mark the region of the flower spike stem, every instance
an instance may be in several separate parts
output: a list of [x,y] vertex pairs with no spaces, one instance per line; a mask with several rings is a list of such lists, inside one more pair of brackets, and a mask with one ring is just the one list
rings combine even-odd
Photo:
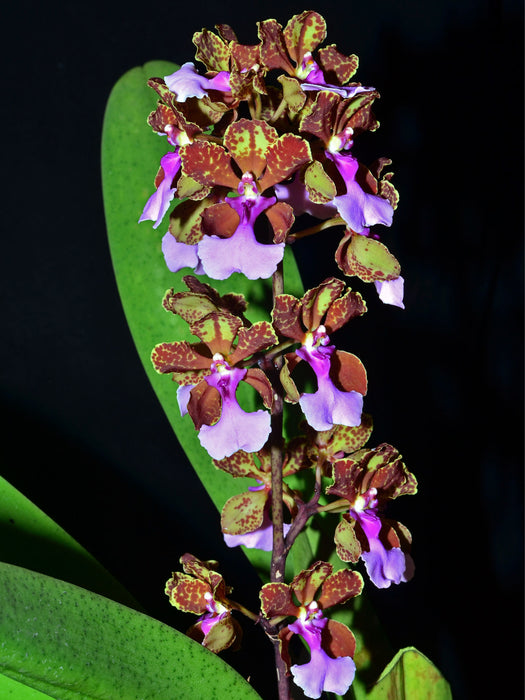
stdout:
[[[282,355],[272,361],[273,371],[276,381],[272,382],[274,389],[274,407],[272,411],[270,441],[271,449],[272,497],[271,501],[273,528],[273,542],[271,566],[270,572],[271,582],[284,582],[284,578],[286,557],[283,530],[283,495],[282,478],[283,456],[283,399],[279,385],[278,378],[282,365]],[[282,657],[279,640],[277,636],[271,636],[274,648],[279,700],[288,700],[290,696],[290,687],[286,666]],[[281,261],[272,277],[272,285],[273,299],[284,291],[283,265]]]

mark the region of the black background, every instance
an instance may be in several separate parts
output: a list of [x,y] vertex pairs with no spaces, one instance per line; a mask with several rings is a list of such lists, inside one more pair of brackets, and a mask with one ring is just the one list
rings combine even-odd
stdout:
[[[401,200],[393,225],[383,238],[401,262],[406,283],[406,311],[381,305],[366,288],[370,312],[356,331],[338,337],[337,344],[359,354],[368,370],[371,389],[364,405],[375,418],[373,445],[385,440],[399,447],[420,482],[419,495],[396,502],[393,512],[413,532],[417,574],[412,583],[371,594],[395,648],[414,645],[433,659],[451,682],[455,698],[491,697],[503,683],[521,682],[522,654],[522,200],[522,9],[518,1],[433,2],[375,0],[364,3],[322,3],[316,7],[271,2],[261,11],[250,3],[231,3],[226,9],[210,3],[13,3],[4,13],[3,65],[4,201],[2,271],[2,474],[96,555],[157,618],[182,628],[186,624],[169,605],[162,586],[184,551],[218,559],[239,593],[255,581],[241,553],[225,549],[217,527],[219,519],[181,451],[140,365],[120,306],[106,240],[101,191],[99,149],[104,108],[112,86],[126,70],[156,58],[182,62],[194,59],[193,32],[220,22],[231,23],[244,43],[256,43],[255,21],[275,16],[282,24],[302,9],[318,9],[328,22],[328,42],[360,57],[359,81],[378,88],[382,96],[376,110],[382,127],[360,146],[366,163],[383,154],[392,158]],[[332,259],[337,235],[297,245],[307,287],[338,271]],[[272,663],[263,641],[264,662],[255,664],[241,651],[237,663],[265,697],[272,697],[267,663]]]

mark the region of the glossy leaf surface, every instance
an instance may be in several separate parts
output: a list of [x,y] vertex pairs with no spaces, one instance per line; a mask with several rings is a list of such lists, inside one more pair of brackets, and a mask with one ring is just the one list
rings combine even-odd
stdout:
[[[246,699],[259,697],[242,677],[219,658],[177,631],[143,614],[70,584],[10,564],[0,564],[0,598],[2,602],[0,614],[0,673],[15,681],[55,698],[66,700],[121,698],[127,700],[157,700],[161,698],[182,697],[188,699],[215,698]],[[40,700],[41,695],[28,693],[22,688],[20,694],[12,697]],[[0,690],[4,687],[0,676]]]

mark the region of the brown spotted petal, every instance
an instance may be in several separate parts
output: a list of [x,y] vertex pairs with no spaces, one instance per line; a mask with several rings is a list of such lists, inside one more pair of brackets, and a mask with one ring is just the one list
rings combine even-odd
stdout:
[[361,482],[363,469],[358,460],[350,458],[337,460],[332,467],[333,484],[326,489],[326,494],[338,496],[347,500],[351,504],[361,492]]
[[322,90],[317,93],[314,100],[308,105],[301,117],[299,124],[299,131],[308,133],[320,139],[326,147],[328,146],[336,125],[334,122],[338,107],[341,101],[341,97],[336,93],[326,90]]
[[399,262],[389,251],[387,247],[379,241],[356,233],[351,232],[342,239],[336,252],[335,258],[338,265],[343,272],[349,276],[355,275],[365,282],[394,280],[399,277],[401,270]]
[[344,114],[340,115],[339,124],[340,128],[348,127],[352,128],[355,136],[365,131],[374,131],[379,127],[379,123],[372,112],[372,106],[375,99],[379,97],[379,93],[374,90],[372,91],[359,93],[346,103]]
[[243,314],[247,307],[247,303],[245,297],[241,294],[229,293],[225,295],[221,295],[211,286],[201,281],[197,278],[191,275],[183,276],[183,281],[191,292],[206,296],[213,302],[217,310],[221,310],[226,311],[243,319]]
[[211,357],[207,357],[202,355],[195,346],[185,341],[180,341],[176,342],[166,342],[156,345],[152,353],[151,358],[156,371],[163,374],[188,370],[194,370],[209,369],[212,361]]
[[293,601],[292,591],[289,585],[282,583],[267,583],[261,589],[260,593],[261,607],[261,611],[264,617],[269,618],[280,616],[293,616],[297,617],[300,611]]
[[406,467],[399,452],[391,445],[384,443],[366,453],[362,463],[366,471],[366,476],[362,482],[365,489],[373,487],[377,488],[379,497],[383,499],[393,499],[399,496],[415,494],[417,490],[417,482],[415,477]]
[[309,443],[306,438],[301,436],[293,439],[287,444],[283,464],[283,476],[288,476],[296,473],[301,470],[311,468],[315,462],[310,458]]
[[315,331],[321,325],[323,317],[328,311],[334,302],[341,294],[345,287],[345,283],[335,278],[328,278],[318,286],[306,292],[301,301],[302,309],[302,320],[305,327],[311,331]]
[[225,357],[229,354],[234,340],[242,324],[241,319],[226,312],[214,312],[209,314],[205,317],[197,321],[190,326],[190,331],[204,342],[209,348],[212,355],[219,353]]
[[326,579],[331,573],[333,568],[331,564],[321,561],[316,561],[308,570],[304,570],[297,574],[290,585],[293,592],[302,605],[307,605],[313,601],[317,591]]
[[229,474],[235,478],[249,477],[258,478],[259,474],[259,469],[254,460],[254,453],[248,453],[241,450],[239,450],[229,457],[219,460],[212,460],[215,467]]
[[178,315],[190,324],[194,323],[211,313],[217,310],[217,308],[210,298],[203,294],[197,294],[185,292],[176,292],[172,289],[167,291],[162,303],[164,308],[174,314]]
[[201,560],[189,553],[186,553],[180,558],[180,562],[183,566],[184,572],[205,581],[209,584],[215,597],[218,592],[224,598],[226,590],[222,575],[217,572],[218,564],[217,560]]
[[267,90],[264,80],[264,70],[261,65],[260,50],[259,45],[252,46],[242,45],[236,42],[230,43],[231,55],[231,70],[229,82],[233,97],[237,99],[244,99],[249,96],[254,90],[260,94],[266,94]]
[[337,50],[336,46],[332,44],[319,50],[317,59],[322,69],[328,84],[343,85],[351,79],[357,70],[359,63],[358,55],[353,54],[346,56],[342,54]]
[[211,593],[211,586],[205,581],[197,579],[190,575],[177,572],[174,572],[171,578],[166,582],[165,592],[169,597],[170,603],[178,609],[184,612],[189,612],[200,615],[206,612],[206,604],[205,593]]
[[269,489],[262,488],[261,490],[249,491],[235,495],[226,502],[222,510],[221,517],[221,526],[223,534],[230,535],[239,535],[254,531],[261,527],[263,522],[264,512],[269,494]]
[[279,335],[287,337],[302,343],[305,337],[305,331],[299,320],[301,315],[301,301],[289,294],[282,294],[276,296],[272,313],[272,322]]
[[193,37],[193,42],[197,49],[195,58],[200,61],[206,66],[207,70],[217,72],[229,70],[229,58],[230,56],[229,43],[205,28],[204,29],[200,32],[196,32]]
[[358,572],[347,569],[343,569],[329,575],[324,582],[322,586],[321,594],[317,601],[323,610],[336,605],[344,603],[360,594],[364,585],[362,576]]
[[368,414],[363,413],[361,417],[361,424],[358,426],[351,426],[337,425],[329,431],[322,431],[316,432],[312,430],[314,443],[308,452],[315,460],[315,454],[320,450],[322,450],[326,460],[331,463],[343,458],[346,454],[350,454],[358,450],[364,446],[370,437],[373,428],[372,417]]
[[263,176],[259,181],[259,187],[261,192],[274,185],[282,182],[288,178],[303,165],[311,161],[312,156],[308,142],[294,134],[289,133],[283,135],[269,146],[266,156],[267,165]]
[[278,339],[272,326],[269,322],[265,321],[255,323],[248,328],[243,327],[238,330],[238,339],[234,350],[229,356],[229,363],[234,364],[278,343]]
[[224,137],[224,144],[239,167],[242,173],[251,172],[257,180],[262,174],[266,165],[266,155],[269,148],[278,138],[278,133],[272,126],[260,120],[239,119],[227,128]]
[[180,148],[183,173],[202,185],[207,186],[215,186],[220,185],[236,190],[240,182],[239,178],[234,172],[231,166],[231,158],[224,148],[217,144],[205,141],[196,141]]
[[294,75],[295,71],[293,66],[288,56],[288,52],[283,34],[282,27],[274,18],[257,23],[258,29],[258,35],[261,41],[260,48],[260,55],[262,64],[268,69],[281,69],[290,75]]
[[343,514],[342,518],[335,531],[334,536],[334,540],[337,554],[341,560],[345,562],[356,563],[360,558],[362,551],[362,547],[356,535],[355,528],[356,521],[350,518],[347,514]]
[[295,62],[297,66],[300,66],[306,53],[310,53],[314,51],[320,43],[324,41],[326,37],[326,23],[323,17],[319,13],[312,11],[305,11],[291,18],[284,30],[283,34],[286,47],[290,56]]
[[328,310],[323,324],[329,334],[340,328],[352,319],[364,314],[367,310],[366,304],[363,299],[360,293],[348,290],[345,295],[333,301]]

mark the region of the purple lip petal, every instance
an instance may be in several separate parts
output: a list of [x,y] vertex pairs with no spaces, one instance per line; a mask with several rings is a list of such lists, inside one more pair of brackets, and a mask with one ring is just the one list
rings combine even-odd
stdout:
[[167,231],[162,240],[162,250],[167,267],[172,272],[176,272],[186,267],[192,268],[196,274],[203,274],[201,262],[198,256],[198,249],[197,245],[190,245],[178,241]]
[[365,193],[355,179],[359,164],[357,160],[349,154],[327,152],[327,156],[334,162],[345,182],[347,190],[346,194],[334,197],[333,202],[341,216],[353,231],[360,233],[365,229],[377,224],[391,225],[393,217],[393,209],[389,201],[377,195]]
[[323,691],[336,693],[344,696],[354,679],[355,673],[355,664],[352,658],[348,656],[344,656],[333,659],[321,648],[321,631],[328,621],[321,613],[317,613],[317,617],[306,621],[299,619],[289,625],[289,630],[302,636],[310,647],[311,660],[306,664],[292,666],[290,670],[294,677],[294,681],[303,691],[308,698],[319,698]]
[[235,395],[238,385],[247,373],[244,369],[235,368],[224,372],[215,372],[205,378],[206,382],[217,389],[221,395],[222,403],[221,417],[218,422],[211,426],[203,425],[199,432],[199,439],[201,444],[208,452],[212,458],[219,460],[230,456],[239,450],[247,452],[254,452],[260,450],[267,441],[270,431],[270,414],[264,410],[249,413],[243,410],[238,403]]
[[329,381],[319,385],[318,391],[312,394],[304,393],[299,401],[302,410],[308,423],[314,430],[321,431],[329,430],[335,425],[356,426],[360,425],[363,405],[363,396],[356,391],[342,392]]
[[355,663],[351,657],[339,657],[334,659],[330,657],[321,649],[311,650],[311,659],[309,663],[301,665],[294,665],[290,668],[295,684],[301,687],[305,695],[310,698],[320,698],[323,691],[335,693],[342,696],[347,692],[355,677]]
[[405,554],[398,548],[386,549],[379,540],[369,541],[370,552],[362,552],[361,557],[364,561],[367,572],[374,585],[379,588],[386,588],[390,587],[391,583],[399,584],[408,580],[405,575],[407,564],[405,558]]
[[209,90],[216,90],[224,92],[230,92],[229,77],[229,73],[223,71],[217,74],[214,78],[210,79],[200,75],[196,70],[193,62],[186,62],[179,69],[164,79],[169,90],[177,94],[177,102],[184,102],[191,97],[201,98],[207,95]]
[[145,206],[142,214],[138,223],[147,220],[155,221],[153,228],[158,228],[173,199],[176,189],[171,187],[173,181],[180,168],[181,158],[177,151],[168,153],[161,158],[160,164],[164,171],[164,178],[156,190],[151,196]]
[[188,385],[180,385],[177,390],[177,399],[181,416],[184,416],[188,413],[187,406],[190,399],[190,393],[194,386],[190,384]]
[[199,441],[213,459],[219,460],[230,456],[239,450],[247,452],[255,452],[261,449],[267,441],[270,431],[270,415],[267,411],[261,410],[251,413],[245,412],[235,400],[227,401],[223,400],[221,419],[213,426],[203,425],[199,432]]
[[239,272],[245,275],[250,280],[270,278],[275,271],[284,254],[285,243],[267,245],[259,243],[255,238],[252,228],[246,224],[240,224],[235,233],[229,239],[222,239],[215,236],[206,236],[198,243],[198,252],[205,274],[213,279],[222,280],[227,279],[233,272]]
[[331,429],[335,425],[360,426],[363,403],[363,396],[355,391],[344,392],[338,389],[329,376],[331,355],[335,349],[333,345],[319,348],[309,349],[304,346],[296,350],[296,354],[309,363],[316,375],[319,389],[313,393],[303,393],[299,401],[308,423],[315,430],[322,431]]
[[216,236],[205,236],[198,244],[198,252],[205,274],[214,279],[222,280],[227,278],[234,272],[239,272],[245,275],[248,279],[253,280],[261,278],[266,279],[272,276],[283,257],[285,244],[261,244],[256,239],[254,231],[254,224],[257,217],[276,201],[275,197],[270,198],[259,196],[257,200],[248,200],[243,197],[229,198],[227,203],[240,215],[240,222],[234,234],[229,238],[222,239]]
[[404,290],[404,278],[400,276],[398,278],[388,281],[373,281],[380,300],[384,303],[396,306],[402,309],[406,309],[403,302]]
[[351,516],[358,520],[368,541],[370,551],[363,551],[361,557],[365,564],[366,569],[372,583],[379,588],[388,588],[393,583],[397,584],[408,581],[413,575],[415,567],[412,558],[397,547],[387,550],[379,538],[379,533],[381,529],[381,519],[373,509],[369,509],[363,512],[350,511]]

